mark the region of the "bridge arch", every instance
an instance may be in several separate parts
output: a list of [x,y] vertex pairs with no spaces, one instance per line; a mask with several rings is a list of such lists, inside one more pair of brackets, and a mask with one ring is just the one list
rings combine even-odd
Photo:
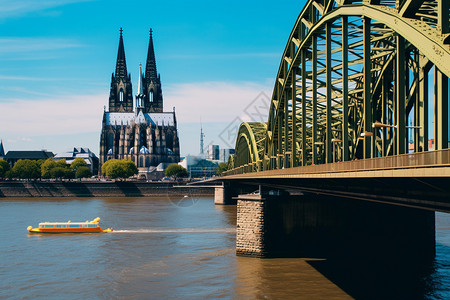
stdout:
[[[258,160],[262,161],[261,169],[282,168],[403,154],[409,151],[419,152],[430,150],[428,140],[434,135],[435,149],[444,149],[449,147],[449,106],[450,46],[449,5],[447,0],[363,0],[309,0],[300,14],[291,33],[281,60],[272,97],[263,150]],[[236,167],[243,164],[235,158],[246,157],[237,143],[243,137],[238,133],[234,163]],[[429,115],[431,110],[435,112],[431,121]],[[244,159],[247,164],[255,159]],[[276,157],[277,163],[270,163]]]
[[264,144],[264,139],[267,129],[267,124],[259,122],[245,122],[241,124],[237,135],[235,149],[235,154],[231,156],[230,161],[229,159],[228,169],[231,169],[247,165],[255,171],[259,170],[260,166],[261,159],[263,158]]

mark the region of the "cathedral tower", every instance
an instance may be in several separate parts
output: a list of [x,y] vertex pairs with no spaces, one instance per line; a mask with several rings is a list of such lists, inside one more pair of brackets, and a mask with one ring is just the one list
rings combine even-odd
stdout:
[[120,28],[120,35],[118,51],[116,63],[115,73],[112,74],[109,101],[109,112],[133,112],[133,99],[132,92],[131,75],[127,73],[127,70],[125,54],[123,39],[122,28]]
[[163,101],[161,83],[159,74],[157,74],[155,55],[153,43],[152,29],[150,29],[150,36],[147,57],[145,72],[144,83],[144,98],[145,112],[163,112]]
[[179,162],[180,157],[179,141],[175,111],[163,112],[163,101],[160,77],[157,73],[153,43],[152,30],[150,30],[150,35],[145,72],[141,72],[143,67],[139,66],[138,85],[136,96],[135,107],[133,105],[131,78],[127,71],[122,30],[120,29],[119,47],[117,57],[115,73],[112,74],[109,101],[109,110],[103,112],[102,129],[100,140],[100,168],[108,159],[128,159],[135,163],[139,171],[138,178],[147,179],[157,179],[165,175],[163,171],[157,171],[169,164]]

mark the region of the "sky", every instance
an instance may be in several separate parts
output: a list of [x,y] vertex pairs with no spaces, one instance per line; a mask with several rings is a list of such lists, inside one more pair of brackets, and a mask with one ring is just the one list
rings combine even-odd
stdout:
[[74,147],[88,147],[98,155],[103,110],[108,104],[111,75],[115,69],[120,30],[122,26],[128,71],[131,75],[134,95],[136,90],[140,62],[145,65],[150,31],[152,27],[158,73],[161,77],[165,111],[171,111],[175,106],[179,132],[181,156],[200,153],[200,122],[205,134],[204,144],[218,144],[222,148],[233,148],[238,127],[241,121],[266,121],[275,78],[287,40],[305,1],[245,1],[180,1],[52,0],[0,0],[0,134],[5,150],[47,150],[56,153],[64,152]]

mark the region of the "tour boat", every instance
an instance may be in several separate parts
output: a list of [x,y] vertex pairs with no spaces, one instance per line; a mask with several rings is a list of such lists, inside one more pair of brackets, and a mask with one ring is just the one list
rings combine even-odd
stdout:
[[39,228],[33,228],[32,226],[28,226],[27,230],[31,233],[94,233],[111,232],[114,230],[110,228],[103,230],[99,225],[100,218],[98,217],[93,220],[89,222],[90,221],[80,222],[70,222],[72,221],[64,222],[47,222],[39,223]]

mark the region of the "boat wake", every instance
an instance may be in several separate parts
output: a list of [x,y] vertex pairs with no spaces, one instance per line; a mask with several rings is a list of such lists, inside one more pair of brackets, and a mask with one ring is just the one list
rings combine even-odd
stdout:
[[235,228],[159,228],[149,229],[143,228],[141,229],[119,230],[114,230],[113,233],[233,233],[237,232]]

